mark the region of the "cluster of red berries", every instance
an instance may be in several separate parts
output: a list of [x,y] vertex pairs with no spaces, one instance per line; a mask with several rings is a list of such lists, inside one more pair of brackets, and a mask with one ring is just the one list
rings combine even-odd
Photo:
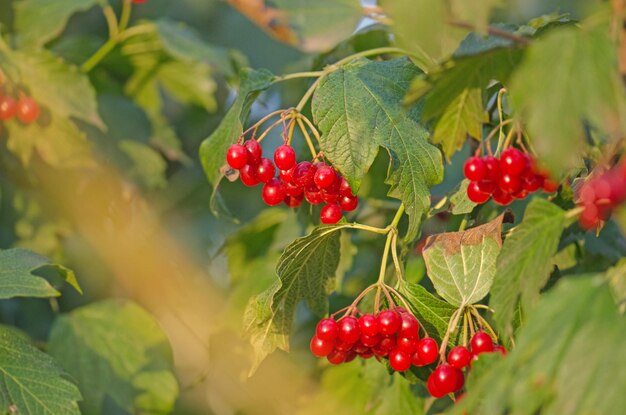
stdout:
[[38,118],[40,114],[40,108],[36,101],[31,97],[23,95],[17,100],[13,97],[9,95],[0,94],[0,121],[7,121],[15,117],[24,124],[29,124],[35,122]]
[[[250,139],[241,144],[234,144],[229,147],[226,156],[227,162],[231,168],[239,170],[239,175],[243,184],[247,186],[253,186],[263,183],[262,198],[265,203],[270,206],[275,206],[283,203],[292,208],[298,207],[305,198],[312,205],[327,203],[321,210],[320,217],[322,224],[336,224],[342,218],[342,211],[349,212],[355,210],[358,205],[358,198],[353,193],[347,181],[330,166],[322,162],[316,163],[305,161],[298,163],[295,150],[290,146],[286,144],[279,146],[274,153],[274,164],[270,159],[262,157],[262,150],[260,145],[255,139]],[[277,168],[279,177],[275,177]]]
[[579,217],[579,222],[582,227],[586,229],[591,229],[596,227],[603,221],[607,220],[610,216],[613,209],[626,200],[626,162],[600,175],[598,175],[584,182],[578,193],[578,203],[583,207],[583,211]]
[[460,391],[464,387],[465,379],[463,369],[471,367],[471,361],[477,359],[480,354],[484,353],[499,352],[504,355],[507,353],[503,346],[494,344],[492,339],[486,332],[478,331],[472,337],[470,342],[471,350],[464,346],[459,345],[452,348],[447,357],[447,362],[436,367],[427,380],[427,387],[430,394],[436,398],[440,398],[447,394]]
[[409,369],[412,365],[419,366],[424,366],[435,362],[438,355],[438,346],[436,341],[430,337],[420,338],[419,333],[420,324],[417,319],[403,308],[397,307],[393,309],[380,311],[377,315],[369,314],[364,314],[357,318],[353,316],[346,316],[337,321],[332,318],[323,319],[317,324],[315,336],[311,339],[310,348],[312,353],[318,357],[326,357],[331,364],[338,364],[350,362],[358,356],[365,359],[375,356],[379,359],[387,358],[391,367],[396,371],[403,372]]
[[558,189],[558,183],[550,180],[547,174],[538,170],[531,155],[514,148],[508,148],[502,152],[499,159],[493,156],[477,157],[471,157],[464,163],[464,176],[471,181],[466,192],[472,202],[480,204],[487,202],[491,197],[497,204],[505,206],[509,204],[515,199],[524,199],[529,194],[541,189],[550,194]]

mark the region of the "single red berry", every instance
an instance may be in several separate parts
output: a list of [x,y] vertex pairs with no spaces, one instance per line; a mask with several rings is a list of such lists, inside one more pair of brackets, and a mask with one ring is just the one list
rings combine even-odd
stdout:
[[330,318],[326,318],[319,321],[316,327],[316,336],[321,339],[327,341],[334,341],[337,337],[338,331],[338,327],[337,323],[334,319]]
[[374,354],[371,349],[369,349],[365,352],[361,353],[359,353],[359,357],[360,357],[363,359],[368,359],[374,356]]
[[360,337],[360,333],[358,325],[358,319],[352,316],[347,316],[338,321],[338,337],[341,341],[352,344],[356,343]]
[[434,370],[428,378],[427,383],[427,388],[429,392],[432,396],[436,398],[440,398],[446,395],[446,393],[441,391],[436,385],[435,382],[435,378],[436,376]]
[[372,352],[378,357],[384,357],[388,356],[389,352],[390,351],[380,345],[380,343],[372,347]]
[[335,343],[335,349],[338,350],[347,352],[348,351],[352,350],[353,346],[354,348],[354,343],[350,343],[340,340],[336,340]]
[[[412,363],[414,365],[420,367],[425,365],[421,360],[419,356],[419,354],[417,351],[413,353],[411,357]],[[417,344],[416,347],[417,349]]]
[[359,319],[359,329],[362,335],[371,336],[375,336],[378,332],[378,326],[377,319],[374,315],[370,314],[363,314]]
[[260,182],[265,183],[269,182],[274,176],[275,172],[275,168],[273,163],[269,159],[265,158],[261,158],[258,164],[256,165],[255,174],[256,177]]
[[12,97],[8,96],[2,96],[0,99],[0,121],[5,121],[10,119],[14,117],[17,111],[17,103]]
[[513,196],[509,193],[505,192],[498,188],[493,194],[492,197],[495,203],[496,203],[503,206],[509,205],[513,200]]
[[339,186],[339,194],[342,196],[352,196],[353,194],[352,190],[348,182],[345,178],[346,177],[341,177],[341,178]]
[[282,203],[285,197],[285,191],[282,183],[278,178],[273,178],[264,184],[262,191],[262,198],[265,203],[270,206],[275,206]]
[[248,162],[248,153],[245,147],[239,144],[234,144],[229,147],[227,152],[226,159],[229,166],[234,169],[240,169],[244,167]]
[[397,333],[401,326],[401,319],[398,314],[394,311],[390,310],[384,310],[379,313],[377,317],[378,323],[379,332],[385,336],[389,336]]
[[609,198],[613,204],[618,204],[622,202],[626,199],[626,179],[623,178],[614,170],[605,176],[610,185],[611,190]]
[[360,340],[362,344],[368,347],[372,348],[376,346],[380,343],[381,339],[381,336],[377,334],[371,336],[363,334],[361,334],[361,338]]
[[438,346],[435,340],[431,338],[427,337],[420,340],[417,345],[417,352],[419,355],[419,360],[425,365],[435,362],[438,356]]
[[346,358],[344,359],[344,363],[348,363],[352,361],[356,358],[357,354],[355,351],[351,350],[346,353]]
[[324,202],[329,203],[337,203],[339,195],[336,193],[329,192],[324,189],[322,190],[321,191],[321,195]]
[[357,196],[349,195],[350,196],[342,195],[344,196],[340,196],[339,201],[340,206],[343,211],[348,212],[355,210],[358,205],[358,198]]
[[288,170],[296,166],[296,151],[290,146],[285,144],[280,146],[275,150],[274,157],[274,161],[278,169],[283,170]]
[[481,204],[486,202],[490,199],[490,194],[482,192],[479,188],[478,182],[473,181],[468,184],[467,190],[467,195],[470,200],[475,203]]
[[260,183],[256,177],[255,172],[256,169],[254,165],[247,164],[239,170],[241,180],[243,184],[250,187],[258,185]]
[[498,182],[498,185],[501,190],[507,193],[511,193],[511,194],[515,193],[520,190],[522,185],[521,180],[519,176],[507,173],[503,173]]
[[322,223],[327,224],[335,224],[341,219],[342,215],[341,208],[336,204],[326,204],[322,209],[320,213],[320,219]]
[[516,192],[512,194],[512,198],[520,200],[524,199],[528,196],[528,192],[522,188]]
[[534,192],[538,190],[542,187],[544,181],[543,177],[538,175],[531,171],[529,173],[525,174],[522,179],[522,188],[530,193]]
[[346,359],[348,354],[344,351],[342,351],[335,349],[328,354],[327,359],[331,364],[336,365],[343,363]]
[[411,314],[407,312],[401,312],[400,316],[401,320],[401,325],[398,331],[398,336],[418,340],[419,338],[419,323],[417,319]]
[[286,170],[279,170],[279,176],[283,182],[288,183],[292,183],[293,179],[293,173],[295,169],[295,167],[290,168],[292,169]]
[[454,391],[457,385],[457,372],[453,367],[446,363],[440,365],[435,369],[433,373],[434,377],[434,383],[438,390],[445,393],[450,393]]
[[545,178],[542,186],[542,190],[547,193],[553,193],[557,191],[559,186],[559,183],[555,181]]
[[310,343],[310,349],[313,355],[317,357],[324,357],[328,355],[333,351],[334,347],[334,341],[323,340],[314,335]]
[[388,353],[395,348],[397,344],[396,339],[395,337],[382,337],[379,343],[379,347],[380,347],[387,351],[387,353]]
[[297,196],[294,196],[286,195],[284,201],[285,205],[286,205],[291,208],[295,208],[299,207],[302,203],[304,196],[305,195],[301,194]]
[[322,192],[314,185],[316,184],[309,184],[304,190],[304,194],[306,199],[310,204],[315,205],[319,204],[323,202]]
[[585,205],[583,211],[579,217],[580,226],[584,229],[589,229],[596,228],[601,221],[598,207],[594,204]]
[[493,351],[494,346],[492,338],[486,332],[482,331],[478,331],[472,336],[470,343],[472,352],[476,354],[484,353]]
[[411,358],[409,354],[399,349],[393,349],[389,354],[389,361],[390,365],[395,371],[399,372],[403,372],[407,370],[411,367]]
[[284,182],[284,186],[286,195],[291,196],[297,197],[301,196],[304,197],[303,193],[304,189],[289,182]]
[[455,393],[459,391],[463,388],[465,381],[464,375],[462,370],[455,368],[456,380],[456,384],[453,390]]
[[500,171],[499,162],[495,157],[491,156],[484,156],[483,160],[485,164],[486,172],[484,180],[490,181],[494,183],[498,181],[501,173]]
[[25,124],[29,124],[35,122],[38,118],[40,114],[40,107],[34,99],[30,97],[24,96],[18,101],[17,106],[17,117],[21,122]]
[[323,163],[318,166],[314,176],[314,181],[318,188],[322,189],[327,188],[333,184],[337,176],[333,168]]
[[520,150],[513,148],[508,148],[501,153],[499,167],[500,165],[500,170],[503,174],[507,174],[517,176],[521,175],[528,167],[528,161],[524,154]]
[[245,141],[244,146],[248,150],[249,164],[257,164],[260,160],[262,156],[262,149],[259,143],[253,139]]
[[486,180],[482,180],[478,182],[477,183],[477,190],[478,190],[483,193],[488,193],[486,194],[490,195],[495,191],[497,187],[497,183],[492,181]]
[[483,159],[474,156],[467,159],[464,165],[464,174],[466,178],[472,181],[479,181],[484,179],[487,173],[487,168]]
[[351,349],[358,354],[360,354],[369,350],[370,349],[369,347],[364,345],[361,341],[356,342]]
[[398,336],[396,343],[396,348],[408,354],[409,358],[416,350],[418,340],[414,338],[410,338]]
[[466,347],[462,346],[456,346],[451,349],[448,355],[447,360],[450,365],[458,369],[462,369],[468,365],[471,359],[471,353]]
[[312,184],[313,184],[316,167],[311,163],[307,161],[304,161],[297,164],[293,172],[292,177],[292,181],[297,185],[303,188]]
[[506,356],[507,352],[503,345],[495,345],[493,348],[493,352],[499,352],[502,356]]

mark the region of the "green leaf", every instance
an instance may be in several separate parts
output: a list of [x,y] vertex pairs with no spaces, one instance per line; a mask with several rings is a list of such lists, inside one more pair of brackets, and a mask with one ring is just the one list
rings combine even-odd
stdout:
[[581,164],[581,158],[586,146],[583,121],[589,122],[593,127],[615,139],[620,138],[626,129],[626,100],[622,91],[623,84],[618,71],[615,45],[603,28],[592,31],[585,31],[575,27],[563,26],[548,33],[534,42],[526,58],[512,79],[510,88],[512,105],[524,119],[534,146],[545,165],[557,175],[567,169]]
[[467,193],[467,189],[469,185],[470,181],[464,178],[457,191],[450,197],[450,201],[452,208],[452,214],[457,215],[466,214],[472,212],[477,205],[468,198]]
[[229,146],[236,142],[243,130],[243,124],[248,115],[252,103],[260,91],[269,87],[273,80],[273,75],[267,70],[251,70],[243,70],[240,75],[241,79],[239,94],[217,128],[211,135],[202,142],[199,152],[201,162],[208,180],[212,185],[214,190],[211,205],[214,215],[217,211],[217,206],[215,194],[219,184],[224,175],[226,152]]
[[444,111],[435,125],[432,138],[432,142],[436,144],[441,144],[443,152],[449,162],[452,155],[461,148],[467,139],[468,135],[478,140],[482,138],[482,124],[487,122],[488,118],[483,108],[482,93],[480,89],[476,88],[467,88],[460,93],[454,100]]
[[134,179],[148,188],[152,189],[157,188],[164,188],[167,183],[165,175],[167,167],[167,163],[160,154],[148,146],[136,141],[128,140],[120,140],[118,144],[120,150],[129,158],[130,163],[125,172],[129,177]]
[[81,399],[81,395],[77,387],[67,379],[63,369],[51,357],[37,349],[20,334],[13,329],[0,326],[0,406],[8,413],[29,415],[42,414],[59,415],[57,414],[80,415],[77,401]]
[[6,299],[16,297],[35,297],[39,298],[56,297],[61,295],[47,280],[35,274],[36,271],[50,270],[76,289],[80,294],[82,292],[72,271],[60,265],[52,264],[50,260],[34,252],[23,249],[11,249],[0,251],[0,299]]
[[620,310],[623,315],[626,311],[626,259],[622,259],[613,267],[607,271],[607,275],[608,281]]
[[440,340],[445,336],[450,319],[457,308],[454,306],[436,297],[419,284],[406,283],[400,285],[399,290],[410,306],[412,313],[416,316],[426,329],[431,337]]
[[502,246],[501,232],[504,215],[500,216],[488,223],[466,231],[445,233],[430,236],[427,240],[423,252],[429,276],[438,294],[451,304],[460,307],[466,306],[477,302],[486,296],[492,285],[496,269],[496,260]]
[[411,390],[410,385],[406,378],[397,373],[392,374],[392,382],[386,389],[380,390],[379,399],[374,411],[374,415],[390,415],[423,414],[423,402],[414,395]]
[[340,236],[340,226],[321,226],[316,228],[307,236],[297,239],[286,248],[277,265],[276,269],[279,279],[271,288],[252,299],[247,307],[244,319],[245,329],[253,344],[255,355],[251,372],[254,372],[262,360],[277,347],[288,351],[288,336],[291,332],[296,307],[302,300],[314,314],[324,316],[328,310],[328,296],[334,287],[334,277],[339,264]]
[[49,351],[77,381],[84,398],[81,408],[83,414],[102,414],[104,399],[111,399],[121,408],[130,413],[170,413],[178,394],[177,382],[172,372],[172,360],[171,351],[166,337],[152,316],[135,304],[125,301],[108,300],[82,307],[56,320],[51,331],[49,343]]
[[17,38],[19,46],[23,48],[34,48],[41,47],[46,43],[61,34],[71,15],[78,12],[87,10],[98,4],[102,4],[103,0],[22,0],[15,3],[15,29],[18,34]]
[[322,132],[321,147],[325,155],[331,162],[347,179],[355,192],[359,187],[362,179],[369,169],[377,154],[380,146],[386,148],[390,156],[390,169],[386,182],[392,186],[388,194],[403,201],[410,221],[407,239],[413,239],[417,233],[422,214],[430,207],[429,187],[441,181],[443,176],[441,154],[436,148],[428,143],[428,132],[415,121],[418,114],[406,112],[400,103],[410,82],[420,71],[406,58],[380,62],[359,59],[333,72],[321,82],[314,95],[312,106],[313,116]]
[[614,413],[616,409],[626,407],[626,372],[616,369],[626,366],[626,321],[619,315],[607,284],[600,278],[578,277],[561,280],[555,288],[543,296],[535,308],[529,313],[527,323],[518,333],[516,347],[480,376],[468,384],[468,390],[464,398],[456,403],[450,414],[457,415],[465,413],[498,414],[508,413],[521,415],[546,414],[561,414]]
[[455,18],[466,23],[470,24],[474,27],[476,32],[483,35],[487,35],[487,30],[489,23],[489,19],[492,9],[501,4],[503,0],[482,0],[471,2],[472,3],[462,0],[451,0],[451,11]]
[[528,312],[538,299],[540,290],[546,284],[553,266],[553,257],[556,253],[562,232],[565,226],[564,211],[548,201],[534,198],[528,206],[522,223],[514,229],[505,241],[496,266],[496,273],[490,299],[490,306],[495,310],[494,319],[499,329],[506,337],[512,333],[512,323],[517,305],[520,300],[524,312]]

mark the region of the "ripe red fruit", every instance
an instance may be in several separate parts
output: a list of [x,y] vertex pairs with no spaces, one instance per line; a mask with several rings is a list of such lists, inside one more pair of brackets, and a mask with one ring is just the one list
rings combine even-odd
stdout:
[[40,107],[34,99],[30,97],[24,96],[18,101],[17,106],[17,117],[21,122],[25,124],[29,124],[37,120],[39,116],[40,112]]
[[275,172],[275,168],[273,163],[269,159],[265,158],[261,158],[255,169],[255,175],[258,180],[263,183],[269,182],[274,176]]
[[498,188],[493,194],[492,197],[495,203],[496,203],[503,206],[509,205],[513,200],[513,196],[509,193],[505,192]]
[[483,158],[485,164],[486,172],[484,179],[485,180],[493,182],[497,182],[500,176],[500,172],[499,161],[495,157],[491,156],[487,156]]
[[347,351],[345,360],[344,358],[344,363],[348,363],[352,361],[356,358],[357,354],[355,351],[351,350]]
[[429,377],[427,381],[427,388],[429,392],[432,396],[436,398],[440,398],[446,395],[446,393],[441,391],[436,385],[435,382],[435,378],[436,376],[434,371]]
[[374,315],[370,314],[363,314],[359,319],[359,329],[362,334],[366,336],[375,336],[378,332],[378,324],[377,319]]
[[407,370],[411,367],[411,359],[410,354],[398,349],[393,349],[389,354],[389,361],[390,365],[395,371],[399,372],[403,372]]
[[326,189],[322,189],[324,190],[321,190],[321,195],[324,202],[329,203],[337,203],[339,197],[337,193],[328,192]]
[[292,177],[292,181],[297,185],[303,188],[312,184],[313,184],[316,169],[314,165],[308,161],[304,161],[297,164],[293,172]]
[[279,170],[279,177],[286,183],[292,183],[293,177],[293,171],[295,170],[295,166],[288,170]]
[[465,177],[472,181],[479,181],[484,179],[487,173],[487,168],[483,159],[474,156],[467,159],[464,165],[464,173]]
[[[414,365],[419,367],[425,365],[421,360],[418,353],[416,352],[414,352],[411,357],[412,363]],[[417,345],[416,346],[417,348]]]
[[351,316],[347,316],[338,321],[338,339],[346,343],[353,344],[357,342],[360,337],[360,333],[358,325],[358,321],[355,317]]
[[8,96],[2,96],[0,99],[0,121],[8,120],[14,117],[17,111],[17,103],[12,97]]
[[395,311],[389,310],[384,310],[379,313],[377,317],[378,323],[379,332],[385,336],[389,336],[397,333],[401,326],[401,320],[399,316]]
[[472,352],[476,354],[484,353],[493,351],[494,346],[492,338],[486,332],[482,331],[478,331],[472,336],[470,343]]
[[346,360],[347,354],[346,352],[335,349],[328,354],[327,359],[331,364],[336,365],[343,363]]
[[490,195],[496,190],[497,186],[496,182],[491,181],[487,180],[482,180],[478,182],[477,183],[477,189],[482,192]]
[[419,324],[416,318],[411,314],[405,312],[400,314],[401,321],[401,325],[398,331],[398,336],[417,340],[419,339]]
[[301,200],[305,196],[303,195],[304,189],[289,182],[284,182],[284,186],[286,195],[289,196],[297,197],[302,196]]
[[471,353],[466,347],[462,346],[456,346],[452,348],[448,355],[447,360],[450,365],[458,369],[462,369],[470,363],[471,359]]
[[381,339],[381,337],[377,334],[371,336],[363,334],[361,334],[361,338],[360,340],[362,344],[368,347],[372,348],[376,346],[380,343]]
[[340,196],[339,201],[340,206],[343,211],[348,212],[355,210],[358,205],[358,198],[357,196],[349,195],[342,195],[344,196]]
[[249,164],[257,164],[260,160],[262,156],[262,149],[259,143],[255,139],[250,139],[244,143],[244,147],[248,150]]
[[490,194],[482,192],[479,187],[478,182],[473,181],[468,184],[467,190],[467,196],[472,202],[480,204],[488,201],[490,197]]
[[262,191],[262,198],[265,203],[270,206],[275,206],[282,203],[285,197],[285,191],[282,183],[278,178],[273,178],[264,184]]
[[333,168],[323,163],[318,166],[314,176],[314,181],[318,188],[322,189],[327,188],[332,185],[336,178],[336,174]]
[[244,185],[251,187],[259,184],[259,182],[255,175],[255,166],[247,163],[244,167],[239,170],[241,180]]
[[559,183],[549,179],[545,179],[543,184],[542,186],[542,190],[547,193],[553,193],[557,191],[559,186]]
[[530,193],[534,192],[538,190],[542,187],[544,181],[543,177],[536,174],[532,172],[523,176],[522,181],[522,188]]
[[406,353],[410,356],[415,352],[417,345],[417,339],[413,338],[402,337],[398,336],[396,343],[396,348]]
[[506,356],[507,352],[505,348],[501,345],[495,345],[493,348],[493,352],[499,352],[502,356]]
[[388,353],[395,348],[396,348],[396,341],[395,337],[382,337],[378,347],[380,347]]
[[322,193],[314,184],[310,184],[304,189],[304,193],[305,197],[310,204],[315,205],[319,204],[323,202],[323,198]]
[[304,198],[303,194],[301,194],[297,196],[291,196],[289,195],[285,196],[284,202],[288,207],[292,208],[296,208],[300,206]]
[[457,373],[455,368],[446,363],[439,365],[433,372],[434,378],[434,384],[438,390],[444,393],[450,393],[456,390],[457,382]]
[[288,170],[292,168],[296,165],[296,155],[295,150],[290,146],[285,144],[280,146],[275,150],[274,157],[274,161],[278,169],[283,170]]
[[453,388],[453,392],[457,392],[461,390],[463,388],[465,381],[464,375],[462,370],[455,368],[456,378],[457,381],[454,390]]
[[435,340],[431,338],[424,338],[418,341],[417,348],[417,352],[419,356],[419,360],[425,365],[435,362],[438,356],[438,346]]
[[499,166],[502,173],[517,176],[521,175],[528,167],[528,161],[526,157],[520,150],[513,148],[508,148],[501,153]]
[[504,173],[500,178],[498,182],[498,185],[502,191],[512,194],[518,192],[521,188],[522,183],[520,177],[516,175],[508,173]]
[[320,339],[327,341],[334,341],[337,337],[338,331],[338,327],[337,323],[334,319],[330,318],[326,318],[319,321],[316,327],[316,336]]
[[248,162],[248,153],[245,147],[239,144],[232,144],[227,151],[226,159],[229,166],[234,169],[240,169],[244,167]]
[[348,182],[345,178],[346,177],[341,177],[340,183],[339,186],[339,194],[342,196],[352,196],[353,194],[352,190]]
[[322,223],[327,224],[335,224],[341,219],[342,215],[341,208],[336,204],[326,204],[322,209],[320,213],[320,219]]
[[328,355],[333,351],[334,347],[334,341],[329,341],[321,339],[314,335],[310,343],[310,349],[313,355],[317,357],[324,357]]

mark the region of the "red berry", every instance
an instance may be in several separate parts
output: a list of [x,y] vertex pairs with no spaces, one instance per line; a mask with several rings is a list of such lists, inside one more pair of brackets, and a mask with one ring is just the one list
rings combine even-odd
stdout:
[[453,392],[457,392],[461,390],[463,388],[465,381],[464,375],[462,370],[455,368],[456,378],[456,384],[453,390]]
[[285,196],[284,202],[288,207],[292,208],[296,208],[300,206],[304,198],[303,194],[301,194],[297,196],[291,196],[289,195]]
[[499,179],[501,173],[500,172],[499,161],[495,157],[491,156],[487,156],[483,158],[485,164],[486,172],[484,179],[485,180],[493,182],[497,182]]
[[244,143],[244,147],[248,150],[249,163],[253,164],[257,164],[260,160],[262,156],[262,149],[259,143],[255,139],[250,139]]
[[347,316],[338,321],[338,339],[346,343],[353,344],[357,342],[360,338],[360,334],[358,325],[358,321],[355,317],[351,316]]
[[372,349],[368,349],[366,352],[360,353],[359,352],[359,356],[363,359],[368,359],[374,356],[374,353],[370,350]]
[[322,189],[327,188],[332,185],[335,180],[337,176],[335,172],[331,167],[326,165],[322,163],[318,166],[314,176],[314,181],[318,188]]
[[616,173],[615,169],[611,174],[607,174],[606,177],[610,184],[611,192],[609,197],[614,204],[620,203],[626,199],[626,180]]
[[513,148],[508,148],[501,153],[499,166],[502,173],[517,176],[521,175],[525,171],[528,166],[528,161],[524,154],[517,149]]
[[544,181],[543,177],[538,175],[531,171],[522,177],[522,188],[530,193],[534,192],[538,190],[542,187]]
[[313,184],[316,169],[314,165],[308,161],[304,161],[296,165],[292,175],[292,181],[297,185],[303,188],[312,184]]
[[348,182],[345,178],[346,177],[341,177],[339,188],[339,194],[342,196],[352,196],[353,194],[352,190]]
[[301,199],[305,196],[303,195],[304,189],[289,182],[285,182],[284,185],[286,195],[295,197],[297,196],[301,196],[303,197],[299,199]]
[[331,364],[336,365],[343,363],[346,359],[348,354],[344,351],[337,350],[335,349],[328,354],[327,359]]
[[440,398],[446,395],[446,393],[441,391],[436,385],[435,382],[435,378],[436,376],[434,371],[429,377],[427,381],[427,388],[429,392],[432,396],[436,398]]
[[324,202],[329,203],[337,203],[338,199],[338,194],[336,193],[329,192],[325,189],[324,189],[322,190],[321,191],[321,195]]
[[457,373],[455,368],[446,363],[439,365],[433,372],[434,378],[434,384],[438,390],[447,394],[455,391],[457,384]]
[[350,343],[339,340],[336,340],[335,344],[335,348],[336,350],[345,351],[345,352],[349,351],[354,347],[354,343]]
[[520,189],[520,190],[512,194],[512,197],[519,200],[524,199],[528,196],[528,192],[526,190],[522,189]]
[[503,206],[509,205],[513,200],[513,198],[511,194],[505,192],[498,188],[493,194],[492,197],[495,203],[496,203]]
[[376,346],[380,343],[381,339],[381,337],[377,334],[371,336],[363,334],[362,334],[360,340],[362,344],[368,347],[372,348]]
[[295,169],[295,167],[290,168],[292,169],[286,170],[279,170],[279,177],[286,183],[292,183],[293,177],[293,173]]
[[404,337],[417,340],[419,337],[419,323],[415,317],[411,313],[405,312],[400,314],[401,321],[401,325],[397,335],[400,337]]
[[595,204],[589,204],[584,207],[584,209],[579,218],[579,221],[582,228],[587,229],[591,229],[597,227],[601,220],[599,214],[599,210]]
[[341,208],[336,204],[326,204],[322,209],[320,213],[320,219],[322,223],[327,224],[335,224],[341,219],[342,215]]
[[393,349],[389,354],[389,361],[390,365],[395,371],[399,372],[403,372],[407,370],[411,367],[411,359],[410,354],[398,349]]
[[351,350],[346,353],[346,358],[344,359],[344,363],[348,363],[352,361],[356,358],[357,354],[355,351]]
[[478,182],[473,181],[468,184],[467,190],[467,196],[472,202],[480,204],[488,201],[491,196],[487,193],[482,192],[479,188]]
[[248,153],[245,147],[239,144],[234,144],[229,147],[226,157],[227,162],[231,168],[236,169],[240,169],[244,167],[248,162]]
[[515,193],[520,190],[522,185],[521,180],[519,176],[507,173],[505,173],[499,178],[498,185],[501,190],[507,193],[511,193],[511,194]]
[[327,341],[334,341],[337,337],[338,331],[338,327],[337,323],[334,319],[330,318],[326,318],[319,321],[316,327],[316,336],[321,339]]
[[501,345],[495,345],[493,348],[493,352],[499,352],[502,356],[506,356],[507,352],[505,348]]
[[282,183],[278,178],[273,178],[264,184],[262,191],[262,198],[265,203],[270,206],[275,206],[282,203],[285,197],[285,191]]
[[458,369],[462,369],[468,365],[471,359],[471,353],[466,347],[462,346],[456,346],[452,348],[448,355],[447,360],[450,365]]
[[398,336],[396,343],[396,348],[406,353],[410,356],[415,352],[417,345],[417,339]]
[[487,173],[487,168],[482,158],[476,157],[471,157],[466,160],[464,167],[464,174],[466,178],[472,181],[479,181],[484,179]]
[[8,96],[2,96],[0,99],[0,121],[8,120],[14,117],[17,111],[17,103],[12,97]]
[[343,211],[348,212],[355,210],[358,205],[358,198],[357,196],[349,195],[342,195],[344,196],[340,196],[339,201],[340,206]]
[[323,202],[322,192],[313,184],[309,184],[304,190],[304,194],[306,199],[310,204],[315,205],[319,204]]
[[[413,366],[414,365],[419,367],[425,365],[421,360],[417,351],[413,353],[411,358]],[[417,345],[416,346],[417,348]]]
[[255,174],[255,166],[247,163],[244,167],[239,170],[241,180],[243,184],[250,187],[259,184],[259,182]]
[[418,341],[417,348],[417,352],[419,355],[419,360],[425,365],[435,362],[438,356],[438,346],[435,340],[431,338],[424,338]]
[[296,165],[296,155],[295,150],[290,146],[285,144],[280,146],[275,150],[274,157],[274,161],[278,169],[283,170],[288,170],[292,168]]
[[484,353],[493,351],[494,346],[492,338],[486,332],[482,331],[478,331],[472,336],[470,343],[472,352],[476,354]]
[[394,311],[390,310],[384,310],[379,313],[377,317],[378,323],[379,332],[385,336],[389,336],[397,333],[401,326],[401,319],[398,314]]
[[487,180],[482,180],[478,182],[477,189],[481,192],[486,193],[490,195],[496,190],[497,186],[496,182]]
[[387,353],[391,352],[395,347],[396,349],[396,341],[395,337],[383,337],[379,343],[379,347],[380,347],[386,351]]
[[310,343],[310,349],[313,355],[320,357],[324,357],[328,355],[333,351],[334,347],[334,341],[329,341],[321,339],[314,335]]
[[265,158],[261,158],[261,159],[257,165],[255,171],[255,175],[258,180],[263,183],[269,182],[274,176],[275,172],[275,168],[273,164],[269,159]]
[[33,98],[24,96],[18,101],[17,106],[17,117],[21,122],[25,124],[29,124],[37,120],[40,113],[40,109],[38,104]]
[[359,329],[362,335],[371,336],[375,336],[378,332],[378,326],[377,319],[374,315],[370,314],[363,314],[359,319]]
[[543,191],[547,193],[553,193],[557,191],[559,186],[559,183],[552,180],[546,178],[542,186]]

